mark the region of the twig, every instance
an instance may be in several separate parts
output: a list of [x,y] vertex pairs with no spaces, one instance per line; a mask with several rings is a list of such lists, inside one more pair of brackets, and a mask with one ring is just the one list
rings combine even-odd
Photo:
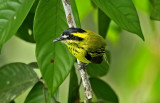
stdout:
[[48,89],[46,85],[44,80],[41,78],[38,80],[43,83],[44,87],[44,88]]
[[55,103],[59,103],[61,102],[58,102],[54,96],[53,95],[53,99]]
[[[80,62],[77,58],[78,68],[80,68],[82,69],[80,69],[80,72],[84,88],[85,92],[85,94],[86,100],[85,98],[84,103],[89,103],[90,100],[93,96],[92,91],[88,77],[88,75],[85,69],[86,68],[82,68],[83,67],[85,67],[84,64],[85,63]],[[71,7],[70,0],[62,0],[63,5],[67,20],[68,24],[70,28],[76,28],[76,26],[74,18]]]
[[[45,92],[46,88],[48,90],[47,86],[46,86],[45,82],[41,77],[40,82],[42,82],[44,86],[43,91],[43,92],[45,103],[47,103],[47,101]],[[52,98],[55,103],[61,103],[59,102],[58,102],[54,96]]]
[[[91,100],[93,96],[92,89],[90,85],[90,81],[89,81],[87,72],[86,72],[85,68],[79,70],[81,75],[82,80],[85,92],[85,98],[84,103],[90,103],[90,99]],[[86,67],[84,66],[85,64],[81,62],[77,59],[78,67],[78,68]]]

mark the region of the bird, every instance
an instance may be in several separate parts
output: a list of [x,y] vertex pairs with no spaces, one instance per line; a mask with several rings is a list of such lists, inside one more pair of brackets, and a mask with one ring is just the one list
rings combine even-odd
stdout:
[[80,61],[87,64],[90,63],[100,64],[101,63],[103,59],[103,55],[105,54],[105,48],[107,44],[104,38],[100,35],[92,31],[88,30],[84,30],[80,28],[69,28],[65,30],[64,30],[60,37],[57,38],[52,41],[55,42],[60,41],[65,44],[66,44],[69,50],[73,56],[74,56]]

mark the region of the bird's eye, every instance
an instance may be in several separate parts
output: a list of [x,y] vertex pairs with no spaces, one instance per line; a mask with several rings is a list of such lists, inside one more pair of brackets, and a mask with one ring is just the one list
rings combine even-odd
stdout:
[[70,35],[68,36],[72,38],[73,36],[74,35]]

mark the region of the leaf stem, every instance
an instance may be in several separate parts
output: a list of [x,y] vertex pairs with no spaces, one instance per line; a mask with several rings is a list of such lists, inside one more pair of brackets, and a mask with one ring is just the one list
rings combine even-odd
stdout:
[[[45,103],[47,103],[46,94],[45,93],[45,89],[47,89],[48,91],[48,89],[43,79],[41,77],[40,82],[42,82],[44,86],[43,90],[44,100],[45,98]],[[52,98],[55,103],[61,103],[59,102],[58,102],[54,96]]]
[[43,90],[44,102],[45,103],[47,103],[47,101],[45,93],[45,88],[44,86]]
[[53,99],[55,103],[59,103],[61,102],[58,102],[54,96],[53,95]]

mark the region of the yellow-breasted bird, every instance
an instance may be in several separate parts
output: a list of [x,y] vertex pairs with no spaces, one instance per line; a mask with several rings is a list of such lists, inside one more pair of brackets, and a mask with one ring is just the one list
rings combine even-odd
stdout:
[[99,35],[93,32],[88,30],[84,30],[80,28],[70,28],[66,30],[65,30],[60,37],[54,40],[53,41],[53,42],[60,41],[66,44],[69,49],[70,52],[78,59],[82,62],[84,63],[88,63],[92,62],[98,64],[100,64],[102,62],[103,58],[103,56],[105,52],[106,41]]

